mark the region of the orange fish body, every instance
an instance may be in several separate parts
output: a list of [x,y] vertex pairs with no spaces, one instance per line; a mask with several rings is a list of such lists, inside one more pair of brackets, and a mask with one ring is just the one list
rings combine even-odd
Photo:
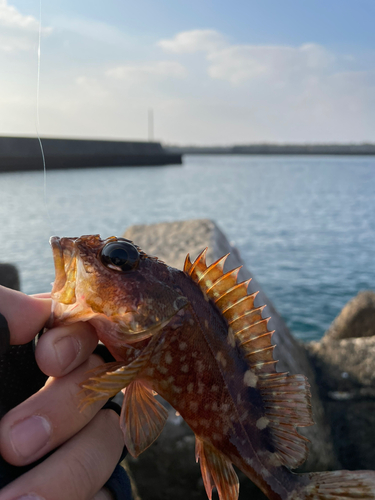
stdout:
[[294,474],[289,470],[302,464],[307,456],[307,440],[298,434],[296,427],[312,425],[309,387],[305,376],[276,372],[268,321],[262,318],[262,308],[254,308],[255,294],[247,295],[247,283],[237,283],[238,270],[223,274],[225,257],[206,267],[204,251],[192,264],[187,256],[183,272],[169,267],[157,259],[148,256],[128,240],[112,238],[103,241],[97,236],[86,236],[79,238],[51,238],[57,277],[51,294],[55,302],[55,324],[89,320],[96,330],[99,338],[118,361],[98,368],[84,386],[87,392],[84,404],[113,396],[126,386],[121,419],[126,447],[136,457],[158,437],[166,421],[167,412],[154,396],[153,391],[157,392],[179,412],[196,435],[196,456],[199,461],[207,494],[211,498],[212,488],[217,487],[220,500],[237,500],[239,488],[238,480],[232,464],[236,465],[272,500],[318,499],[323,500],[354,498],[375,499],[375,471],[343,471],[313,474]]

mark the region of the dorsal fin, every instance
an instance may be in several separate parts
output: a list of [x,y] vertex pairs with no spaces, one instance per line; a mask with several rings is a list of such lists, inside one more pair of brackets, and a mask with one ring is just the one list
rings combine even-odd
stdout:
[[262,312],[265,306],[254,307],[254,302],[258,292],[250,294],[246,291],[250,281],[238,282],[237,278],[240,267],[226,273],[223,270],[225,261],[229,253],[209,266],[206,265],[206,248],[192,264],[188,255],[185,262],[184,270],[200,287],[203,292],[217,307],[228,324],[228,334],[234,337],[238,346],[243,352],[250,369],[244,374],[244,382],[249,386],[256,387],[261,393],[265,409],[265,416],[261,425],[269,426],[272,432],[273,440],[277,450],[276,454],[280,463],[292,468],[298,467],[307,457],[307,439],[297,433],[296,427],[301,427],[313,425],[310,398],[309,384],[303,375],[292,375],[276,372],[276,361],[273,356],[274,345],[271,340],[273,332],[268,330],[268,322],[270,318],[263,319]]

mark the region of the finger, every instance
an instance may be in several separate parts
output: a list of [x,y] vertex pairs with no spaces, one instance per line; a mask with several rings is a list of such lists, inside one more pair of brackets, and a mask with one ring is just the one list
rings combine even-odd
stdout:
[[110,491],[106,488],[102,488],[92,499],[93,500],[115,500],[114,497]]
[[87,323],[81,322],[68,326],[59,326],[48,331],[41,336],[36,347],[35,356],[40,369],[49,376],[60,377],[70,372],[84,362],[94,350],[98,342],[98,339],[92,326]]
[[32,294],[29,296],[36,298],[51,298],[51,292],[43,292],[45,293]]
[[20,292],[16,291],[0,286],[0,312],[6,319],[10,333],[10,343],[15,345],[24,344],[32,340],[45,324],[49,318],[51,311],[51,299],[40,299],[28,296]]
[[110,477],[120,458],[123,448],[123,442],[122,433],[119,426],[119,416],[111,410],[101,410],[87,426],[43,462],[0,491],[0,500],[11,500],[28,495],[35,500],[52,498],[56,500],[81,500],[85,498],[92,498],[102,487]]
[[103,363],[101,358],[93,354],[86,362],[67,375],[61,378],[50,378],[42,389],[6,414],[0,422],[0,453],[6,461],[14,465],[26,465],[33,462],[63,443],[82,429],[95,415],[106,401],[98,401],[79,412],[80,401],[83,396],[80,384],[88,378],[87,371]]

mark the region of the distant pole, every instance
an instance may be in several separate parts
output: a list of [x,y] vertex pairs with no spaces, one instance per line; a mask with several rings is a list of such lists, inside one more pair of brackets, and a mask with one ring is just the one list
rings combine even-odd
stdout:
[[149,142],[155,141],[154,140],[154,117],[153,108],[149,108],[148,111],[148,138]]

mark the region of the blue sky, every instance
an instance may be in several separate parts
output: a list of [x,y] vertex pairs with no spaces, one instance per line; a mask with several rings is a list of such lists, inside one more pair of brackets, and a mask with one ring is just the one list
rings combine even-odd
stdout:
[[[282,142],[358,142],[375,140],[375,2],[371,0],[298,0],[226,1],[198,0],[111,1],[107,2],[59,0],[42,0],[42,38],[39,106],[40,130],[43,135],[73,137],[103,137],[123,139],[147,139],[147,109],[153,107],[155,118],[155,138],[169,144],[223,144],[271,141]],[[0,0],[0,111],[0,134],[35,134],[39,0]]]

